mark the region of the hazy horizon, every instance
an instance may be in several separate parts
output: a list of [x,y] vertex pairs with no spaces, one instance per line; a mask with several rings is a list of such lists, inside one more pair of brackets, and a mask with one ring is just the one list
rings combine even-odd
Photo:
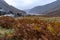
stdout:
[[53,2],[57,0],[12,0],[8,1],[10,0],[5,0],[7,3],[19,9],[26,10],[26,9],[30,9],[36,6],[40,6],[48,4]]

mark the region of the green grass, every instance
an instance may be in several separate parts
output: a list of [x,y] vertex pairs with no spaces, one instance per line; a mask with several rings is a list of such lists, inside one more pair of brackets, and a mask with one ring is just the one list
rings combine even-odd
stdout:
[[14,30],[12,29],[7,29],[0,27],[0,37],[4,37],[6,33],[7,35],[12,34],[14,33]]

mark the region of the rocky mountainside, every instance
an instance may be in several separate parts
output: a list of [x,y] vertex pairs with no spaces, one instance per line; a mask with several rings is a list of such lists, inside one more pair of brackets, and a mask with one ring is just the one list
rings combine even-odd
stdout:
[[60,0],[58,0],[56,1],[46,5],[40,6],[35,7],[29,10],[29,13],[33,13],[36,14],[34,13],[41,14],[46,14],[53,11],[58,10],[60,6]]
[[18,9],[8,4],[3,0],[0,0],[0,11],[5,12],[8,14],[12,14],[16,16],[25,15],[26,13],[26,12]]

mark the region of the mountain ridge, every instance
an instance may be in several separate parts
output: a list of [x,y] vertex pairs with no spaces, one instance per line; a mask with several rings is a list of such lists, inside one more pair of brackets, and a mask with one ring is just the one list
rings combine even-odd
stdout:
[[49,11],[47,10],[50,10],[56,7],[60,6],[60,0],[58,0],[56,1],[51,3],[43,6],[38,6],[31,9],[29,9],[31,10],[27,12],[31,13],[35,13],[34,14],[36,13],[39,14],[43,14],[47,12]]
[[[21,14],[25,15],[27,13],[25,11],[18,9],[10,5],[3,0],[0,0],[0,11],[1,9],[4,13],[5,12],[8,14],[12,14],[13,12],[13,15],[18,16],[18,14],[21,15]],[[3,9],[4,10],[2,10],[2,9]]]

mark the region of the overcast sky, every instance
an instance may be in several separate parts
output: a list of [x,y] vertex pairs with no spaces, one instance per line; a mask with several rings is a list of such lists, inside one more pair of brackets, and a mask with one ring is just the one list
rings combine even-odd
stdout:
[[12,5],[19,9],[28,9],[32,8],[36,6],[39,6],[44,5],[55,1],[57,0],[5,0],[8,4]]

